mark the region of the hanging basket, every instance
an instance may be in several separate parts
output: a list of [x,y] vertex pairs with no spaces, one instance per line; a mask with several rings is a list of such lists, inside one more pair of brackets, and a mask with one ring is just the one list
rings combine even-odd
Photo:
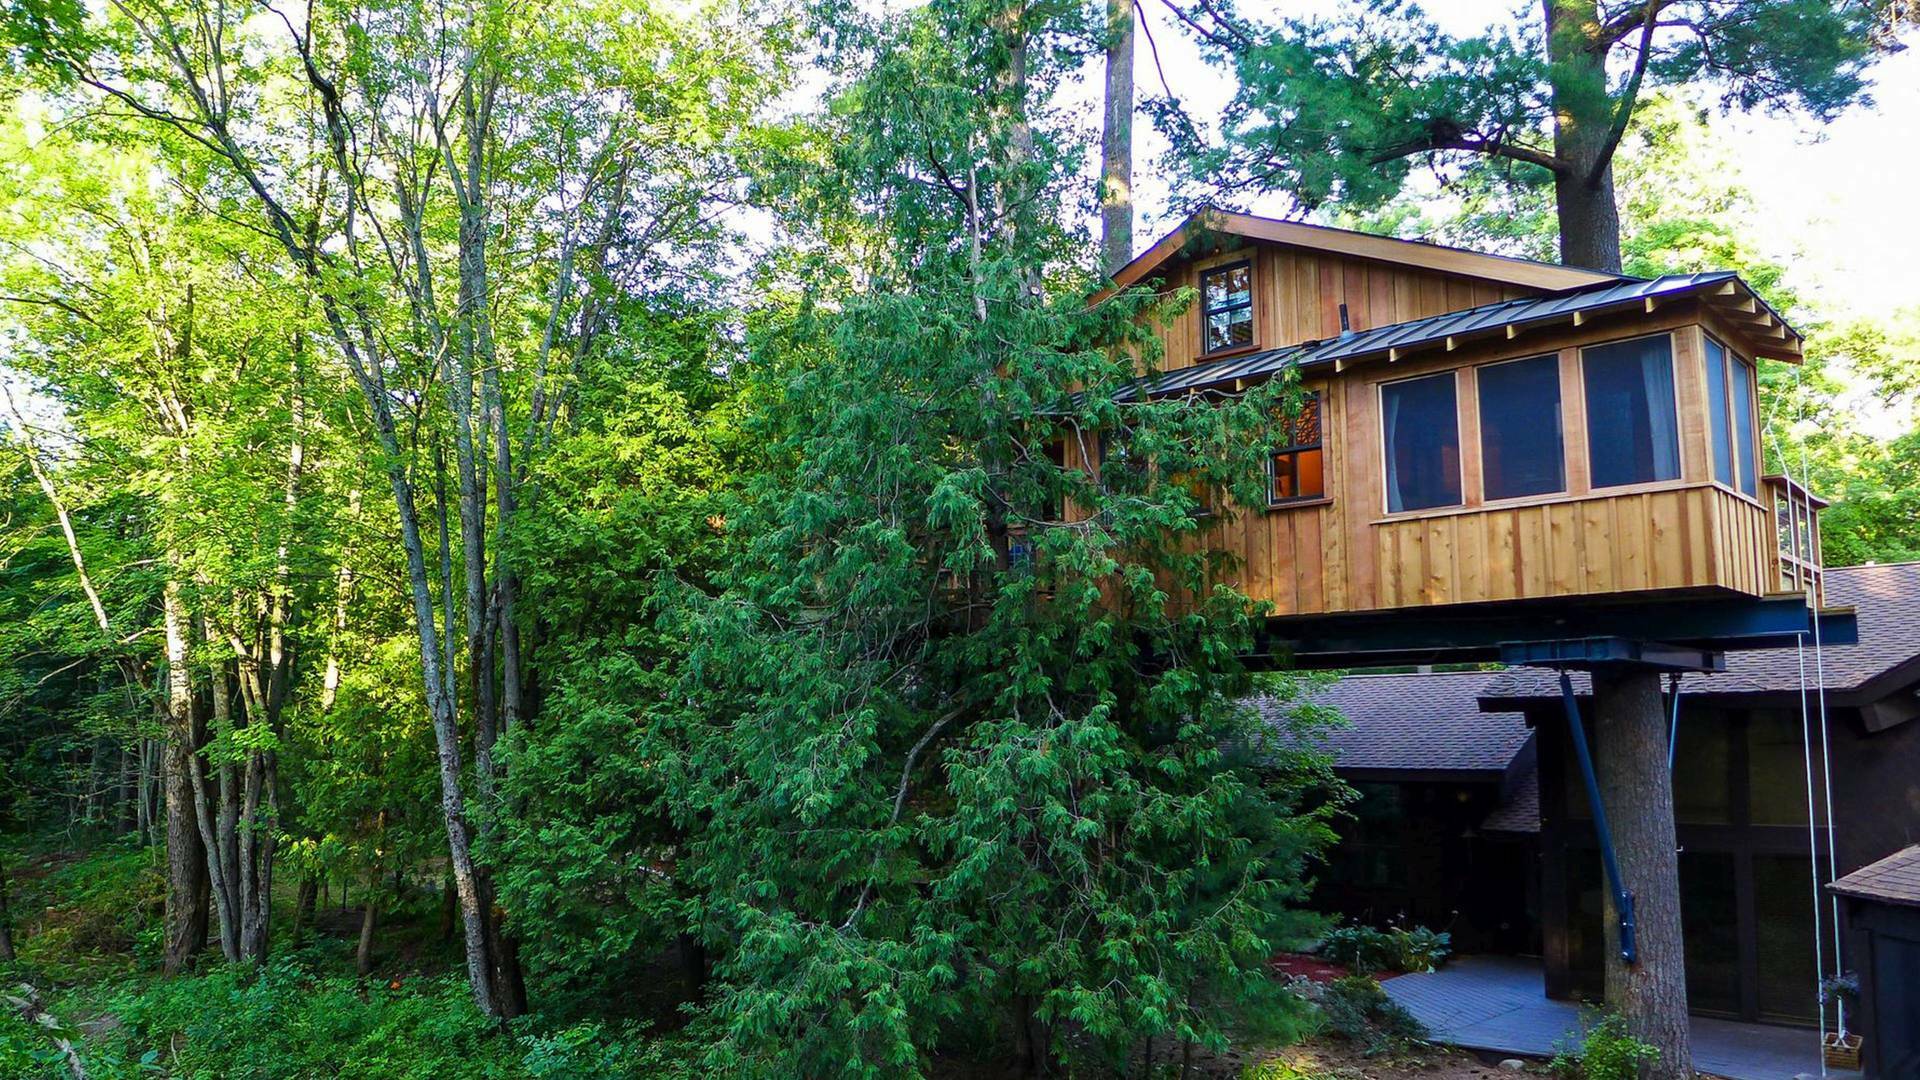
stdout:
[[1856,1033],[1828,1033],[1823,1039],[1823,1055],[1826,1067],[1836,1069],[1857,1070],[1861,1069],[1863,1038]]

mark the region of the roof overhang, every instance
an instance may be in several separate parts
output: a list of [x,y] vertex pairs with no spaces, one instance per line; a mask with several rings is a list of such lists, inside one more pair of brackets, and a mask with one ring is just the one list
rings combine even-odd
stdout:
[[1178,255],[1206,250],[1209,235],[1222,234],[1546,291],[1550,291],[1621,280],[1620,275],[1330,227],[1203,207],[1113,275],[1114,284],[1123,288],[1147,279]]

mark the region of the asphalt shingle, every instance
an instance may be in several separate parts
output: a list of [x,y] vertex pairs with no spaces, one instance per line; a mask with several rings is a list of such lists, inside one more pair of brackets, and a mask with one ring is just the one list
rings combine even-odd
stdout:
[[1904,849],[1841,878],[1829,887],[1841,895],[1920,907],[1920,844]]
[[[1345,769],[1420,770],[1503,774],[1532,735],[1520,713],[1482,713],[1479,698],[1499,672],[1475,672],[1347,676],[1311,697],[1314,704],[1336,708],[1350,724],[1324,733],[1317,740],[1336,756],[1336,766]],[[1269,724],[1278,724],[1287,704],[1264,696],[1254,701]]]

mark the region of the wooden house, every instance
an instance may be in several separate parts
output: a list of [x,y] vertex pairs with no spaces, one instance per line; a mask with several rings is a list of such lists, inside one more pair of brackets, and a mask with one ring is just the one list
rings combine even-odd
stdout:
[[[1819,596],[1819,501],[1784,478],[1764,475],[1756,364],[1800,361],[1802,337],[1733,273],[1687,274],[1647,280],[1209,209],[1197,214],[1114,276],[1119,285],[1151,284],[1169,293],[1192,289],[1196,300],[1156,327],[1164,354],[1135,392],[1156,395],[1227,395],[1291,371],[1309,394],[1306,410],[1269,454],[1267,504],[1216,516],[1200,541],[1236,554],[1233,584],[1272,608],[1273,647],[1299,662],[1343,666],[1420,659],[1494,658],[1501,642],[1641,632],[1657,617],[1667,641],[1757,645],[1808,630],[1806,595]],[[1420,607],[1424,620],[1380,618]]]

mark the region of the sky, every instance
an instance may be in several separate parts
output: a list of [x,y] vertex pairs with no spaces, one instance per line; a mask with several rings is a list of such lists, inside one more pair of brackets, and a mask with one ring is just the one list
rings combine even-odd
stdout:
[[[1753,196],[1754,219],[1770,223],[1762,248],[1790,265],[1794,285],[1825,311],[1880,316],[1902,306],[1920,306],[1920,81],[1920,34],[1909,34],[1909,49],[1881,60],[1872,71],[1874,104],[1856,106],[1826,126],[1801,117],[1714,115],[1712,123],[1741,165],[1739,181]],[[1218,111],[1231,96],[1228,75],[1204,63],[1163,3],[1142,4],[1169,84],[1197,115]],[[1136,250],[1143,250],[1175,224],[1164,215],[1167,188],[1153,176],[1153,163],[1163,146],[1143,118],[1136,120],[1136,192],[1141,215],[1136,231]],[[1535,18],[1535,2],[1517,8],[1517,0],[1433,0],[1425,6],[1446,32],[1464,37],[1501,22]],[[1268,0],[1268,12],[1295,16],[1334,14],[1349,0]],[[1141,95],[1159,91],[1159,78],[1143,38],[1137,41],[1136,80]],[[1253,210],[1285,215],[1286,204],[1277,197]],[[1242,6],[1249,13],[1268,14],[1257,1]]]

